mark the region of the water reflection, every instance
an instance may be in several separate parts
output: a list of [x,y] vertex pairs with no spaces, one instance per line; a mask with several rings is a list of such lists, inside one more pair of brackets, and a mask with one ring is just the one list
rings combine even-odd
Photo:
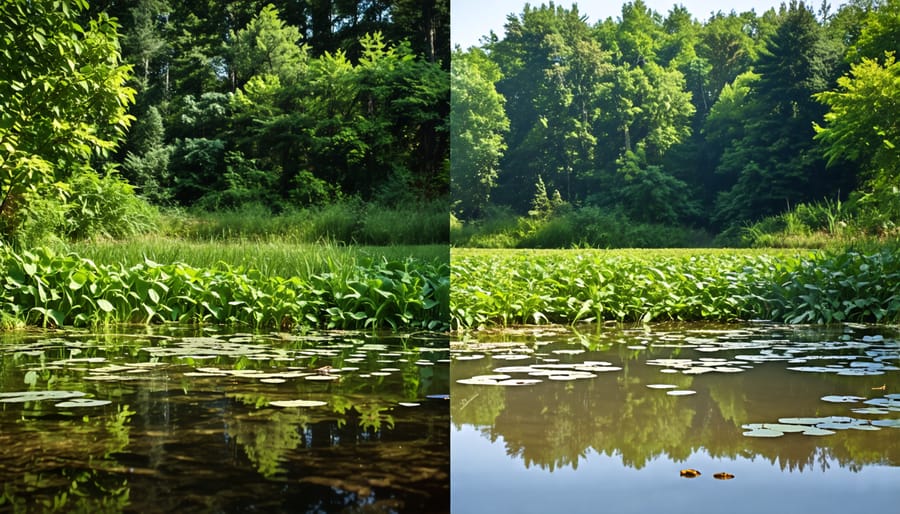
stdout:
[[[727,505],[729,509],[792,511],[752,488],[761,487],[794,495],[789,476],[817,477],[823,486],[837,477],[845,484],[834,490],[851,490],[843,500],[825,505],[825,511],[840,511],[852,507],[893,508],[900,471],[900,430],[888,427],[870,431],[845,429],[820,437],[789,433],[771,440],[743,436],[748,423],[776,423],[781,418],[808,416],[843,416],[861,420],[900,419],[900,381],[900,349],[894,329],[854,326],[818,329],[755,325],[744,327],[661,326],[628,330],[605,328],[591,335],[544,330],[489,336],[454,344],[452,415],[453,512],[486,512],[495,507],[508,512],[560,511],[562,503],[574,512],[597,512],[597,488],[609,489],[606,510],[648,512],[660,507],[672,513],[674,504],[659,500],[660,496],[678,497],[686,488],[714,496],[727,489],[732,496],[700,504],[683,504],[684,512],[719,512]],[[828,403],[820,398],[837,393],[891,402],[883,414],[856,413],[851,410],[871,406],[861,403]],[[467,385],[465,379],[499,374],[514,378],[533,377],[543,381],[531,386]],[[487,483],[504,493],[496,505],[475,502],[488,492]],[[688,396],[670,396],[668,390],[646,387],[656,383],[696,392]],[[696,479],[680,478],[680,468],[699,468],[704,474]],[[737,475],[727,486],[712,477],[718,471]],[[590,379],[576,374],[593,367]],[[593,484],[581,489],[571,487],[586,481]],[[731,505],[742,494],[746,504]],[[823,368],[816,371],[787,368]],[[894,485],[884,487],[886,476]]]
[[[272,512],[449,512],[449,457],[448,354],[446,337],[427,334],[381,337],[368,334],[329,333],[304,336],[200,333],[178,328],[139,334],[13,334],[0,347],[0,441],[0,511],[150,512],[195,511],[230,512],[253,510]],[[60,399],[13,401],[16,393],[47,390],[71,391],[111,403],[94,407],[59,407]],[[302,399],[326,403],[316,407],[274,407],[271,402]]]

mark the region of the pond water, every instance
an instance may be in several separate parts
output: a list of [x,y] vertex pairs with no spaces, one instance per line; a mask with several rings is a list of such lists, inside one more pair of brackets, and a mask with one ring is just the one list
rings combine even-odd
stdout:
[[64,332],[17,333],[0,336],[0,512],[28,512],[55,509],[66,512],[449,512],[449,357],[447,337],[428,333],[377,337],[368,333],[240,334],[172,327],[110,333]]
[[900,348],[897,327],[852,325],[821,328],[753,324],[742,326],[662,325],[632,328],[593,325],[589,333],[558,329],[525,329],[452,342],[451,455],[451,501],[453,514],[492,512],[530,513],[631,512],[701,513],[816,512],[898,512],[900,497]]

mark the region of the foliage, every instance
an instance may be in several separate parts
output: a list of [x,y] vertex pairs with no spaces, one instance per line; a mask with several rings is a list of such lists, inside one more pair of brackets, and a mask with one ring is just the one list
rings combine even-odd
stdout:
[[65,177],[72,168],[85,164],[94,156],[106,154],[114,148],[132,119],[125,110],[134,99],[134,91],[124,85],[131,69],[121,64],[116,23],[104,14],[82,26],[77,20],[88,4],[82,0],[61,0],[55,3],[9,0],[0,5],[0,32],[2,39],[0,55],[0,74],[4,79],[0,84],[0,236],[9,237],[15,233],[16,211],[23,207],[22,194]]
[[158,214],[157,210],[135,194],[132,186],[125,181],[112,169],[102,177],[88,167],[75,171],[67,181],[44,186],[24,196],[23,220],[10,242],[17,248],[32,248],[46,244],[62,246],[64,241],[111,238],[118,239],[149,233],[157,229]]
[[697,251],[685,252],[631,253],[570,250],[550,252],[522,251],[498,253],[454,252],[451,273],[453,288],[450,307],[453,328],[467,328],[528,323],[568,323],[609,320],[628,321],[692,320],[731,321],[741,319],[769,319],[791,323],[826,323],[839,321],[888,322],[900,319],[900,261],[891,250],[870,254],[843,251],[832,254],[773,254]]
[[825,173],[824,159],[812,140],[812,123],[822,115],[821,109],[810,96],[827,88],[835,56],[824,46],[821,31],[809,9],[802,4],[792,4],[758,60],[755,70],[761,76],[751,85],[750,100],[742,110],[745,129],[742,138],[731,140],[716,171],[730,178],[735,185],[718,197],[715,217],[721,226],[738,221],[755,219],[778,212],[793,204],[838,192],[841,181],[831,181],[831,191],[821,187],[828,182],[813,179]]
[[452,195],[454,199],[453,212],[466,219],[481,217],[490,198],[491,192],[496,185],[499,160],[506,147],[502,137],[509,128],[509,122],[503,109],[504,98],[496,90],[494,86],[500,75],[499,69],[481,50],[471,49],[465,53],[457,49],[453,54],[451,69],[451,175]]
[[[491,61],[501,73],[492,82],[503,98],[509,129],[496,173],[482,174],[488,189],[454,190],[455,199],[470,201],[468,191],[478,191],[479,208],[454,212],[466,224],[460,232],[493,222],[478,220],[502,205],[522,215],[533,209],[531,185],[543,180],[547,191],[559,191],[562,200],[574,206],[597,208],[608,214],[624,211],[633,222],[697,227],[735,235],[748,223],[827,199],[859,198],[871,208],[858,210],[860,224],[890,228],[900,217],[900,197],[892,186],[874,188],[866,181],[877,171],[855,156],[895,157],[891,141],[892,89],[889,72],[876,79],[875,68],[889,69],[885,55],[897,38],[897,1],[847,2],[834,12],[824,3],[817,16],[805,2],[792,1],[764,12],[714,13],[705,21],[696,21],[684,7],[676,6],[664,17],[638,0],[623,4],[620,18],[609,18],[589,27],[578,8],[567,9],[555,4],[530,6],[507,18],[504,38],[490,37],[463,55]],[[840,99],[849,103],[853,94],[859,95],[843,128],[824,107]],[[521,226],[485,238],[480,231],[478,244],[518,244]],[[848,75],[835,87],[837,79],[850,67],[866,74],[867,94],[861,81]],[[568,233],[573,225],[555,221],[557,229]],[[876,168],[891,171],[898,166],[881,163]],[[813,124],[822,125],[817,144]],[[836,145],[839,129],[846,144]]]
[[829,107],[830,111],[824,115],[825,127],[815,125],[816,138],[822,145],[829,164],[845,160],[849,160],[859,164],[866,172],[866,190],[874,193],[880,200],[882,207],[892,219],[900,218],[898,191],[900,180],[900,126],[895,114],[900,111],[900,66],[892,53],[885,56],[883,64],[873,59],[864,58],[860,63],[852,65],[849,74],[838,79],[839,90],[822,92],[813,96]]
[[439,199],[425,203],[413,203],[387,207],[374,203],[364,203],[353,197],[316,207],[287,209],[276,213],[261,203],[247,202],[233,208],[224,208],[212,212],[175,210],[165,211],[159,230],[162,235],[192,241],[230,241],[304,243],[328,241],[346,244],[391,245],[439,244],[448,242],[447,200]]
[[28,323],[46,326],[82,326],[121,322],[184,322],[237,324],[259,329],[265,328],[288,329],[297,326],[329,328],[404,328],[445,329],[448,317],[449,273],[446,263],[424,263],[410,259],[394,261],[374,260],[354,266],[332,267],[324,272],[305,277],[265,275],[257,269],[220,263],[210,268],[196,268],[183,263],[158,264],[148,259],[128,267],[123,264],[97,264],[74,254],[60,255],[46,249],[17,254],[0,247],[0,267],[4,276],[0,289],[0,312]]
[[709,236],[702,230],[656,223],[646,223],[632,219],[620,209],[607,209],[591,206],[576,208],[564,207],[555,211],[551,209],[543,216],[517,216],[512,212],[496,209],[486,218],[463,224],[457,220],[455,228],[451,228],[451,244],[456,247],[487,248],[570,248],[574,247],[613,248],[645,248],[692,247],[708,244]]

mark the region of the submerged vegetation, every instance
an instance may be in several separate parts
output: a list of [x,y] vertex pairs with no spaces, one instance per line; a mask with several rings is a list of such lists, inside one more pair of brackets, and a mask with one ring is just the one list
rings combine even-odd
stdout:
[[890,249],[870,253],[851,251],[836,253],[817,252],[705,251],[524,251],[482,252],[471,250],[454,250],[451,277],[453,288],[450,300],[451,325],[458,329],[517,324],[564,323],[611,320],[624,321],[727,321],[766,319],[790,323],[891,322],[900,320],[900,255]]

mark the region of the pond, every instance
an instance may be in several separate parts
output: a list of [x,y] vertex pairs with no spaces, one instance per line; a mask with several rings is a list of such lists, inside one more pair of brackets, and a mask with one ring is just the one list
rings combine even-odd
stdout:
[[252,334],[220,332],[215,328],[166,327],[116,330],[106,334],[74,331],[0,334],[0,512],[46,511],[83,512],[449,512],[449,357],[447,337],[437,334],[404,334],[379,337],[370,333],[333,332]]
[[636,327],[592,326],[587,330],[538,328],[484,335],[452,342],[451,457],[451,500],[454,514],[493,512],[538,513],[654,512],[681,513],[835,512],[896,512],[900,495],[900,344],[896,327],[853,325],[834,327],[792,327],[759,323],[739,326],[659,325]]

